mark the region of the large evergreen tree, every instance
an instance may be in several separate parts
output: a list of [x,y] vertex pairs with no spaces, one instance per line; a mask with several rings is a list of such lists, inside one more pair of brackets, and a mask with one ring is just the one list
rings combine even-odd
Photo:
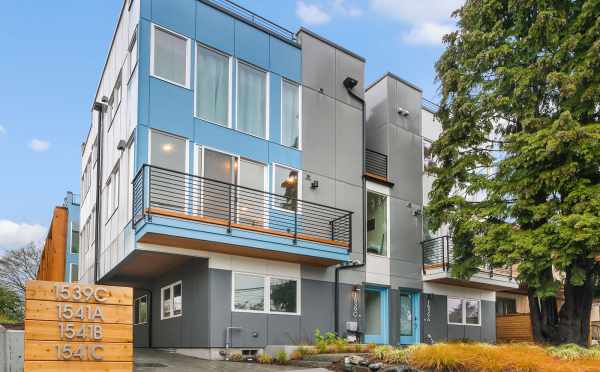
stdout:
[[[449,226],[455,246],[455,264],[452,271],[457,277],[470,277],[482,264],[497,267],[518,266],[518,280],[527,286],[534,337],[539,342],[587,344],[593,289],[600,267],[595,258],[600,251],[600,0],[466,0],[464,6],[455,12],[459,29],[445,37],[447,48],[436,65],[437,77],[441,85],[441,107],[437,116],[444,130],[431,149],[435,162],[428,169],[436,177],[428,211],[430,226],[434,230],[445,224]],[[564,291],[564,305],[556,299]]]

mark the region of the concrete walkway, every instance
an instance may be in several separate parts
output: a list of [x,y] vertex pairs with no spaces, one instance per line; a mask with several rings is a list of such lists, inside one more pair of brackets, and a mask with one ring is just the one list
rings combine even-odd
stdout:
[[[186,372],[195,372],[199,371],[216,372],[235,372],[243,370],[250,372],[256,372],[299,371],[299,367],[294,367],[270,365],[263,365],[251,363],[224,362],[222,361],[209,361],[153,349],[135,349],[135,372],[167,372],[171,371]],[[303,369],[302,372],[311,372],[311,370]]]

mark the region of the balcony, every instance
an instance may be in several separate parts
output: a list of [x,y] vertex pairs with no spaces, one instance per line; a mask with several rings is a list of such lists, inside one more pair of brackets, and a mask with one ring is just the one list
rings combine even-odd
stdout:
[[387,185],[393,185],[388,180],[388,156],[373,150],[365,149],[365,169],[366,173],[365,176],[369,179],[373,181],[383,183]]
[[511,288],[520,288],[514,277],[512,268],[503,269],[487,267],[483,267],[468,280],[462,280],[454,278],[450,275],[450,269],[454,261],[454,254],[452,241],[448,235],[426,240],[421,243],[422,247],[423,271],[423,280],[448,284],[497,290]]
[[138,242],[256,257],[307,263],[324,266],[332,265],[348,260],[352,245],[352,212],[220,181],[148,165],[143,165],[133,182],[133,220]]

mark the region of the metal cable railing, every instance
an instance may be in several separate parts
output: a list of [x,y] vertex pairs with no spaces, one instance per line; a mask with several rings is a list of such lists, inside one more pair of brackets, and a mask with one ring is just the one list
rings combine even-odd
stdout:
[[374,175],[386,179],[388,174],[388,159],[387,155],[378,152],[370,149],[365,149],[365,161],[366,173]]
[[249,230],[292,238],[295,243],[298,239],[309,240],[338,245],[351,249],[352,239],[352,212],[297,199],[291,195],[280,195],[208,178],[188,174],[150,165],[144,165],[133,181],[133,214],[135,224],[147,215],[156,214],[227,226],[229,233],[234,228]]
[[263,17],[229,0],[201,0],[217,7],[241,18],[248,22],[289,41],[296,43],[297,41],[296,35],[291,31],[270,21]]
[[[452,240],[448,235],[430,239],[421,242],[423,257],[423,273],[426,274],[429,272],[440,272],[438,271],[448,272],[451,266],[454,262],[454,253]],[[512,279],[514,275],[512,267],[506,268],[494,268],[491,266],[479,267],[480,272],[489,274],[490,277],[497,276],[506,277]]]

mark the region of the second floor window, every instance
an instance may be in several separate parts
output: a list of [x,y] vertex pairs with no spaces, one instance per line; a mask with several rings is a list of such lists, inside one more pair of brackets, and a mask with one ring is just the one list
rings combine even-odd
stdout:
[[153,39],[152,48],[151,71],[152,75],[170,82],[184,87],[188,87],[188,66],[189,40],[176,34],[153,25]]
[[224,126],[229,126],[229,57],[202,46],[198,45],[197,52],[197,70],[196,103],[197,116],[207,121]]
[[71,231],[72,235],[71,242],[71,254],[75,254],[79,253],[79,232],[80,234],[79,227],[79,223],[73,222],[71,226]]
[[283,145],[300,149],[300,110],[299,87],[298,85],[285,80],[283,80],[282,85],[282,129],[281,140]]
[[267,73],[243,63],[238,63],[237,110],[237,129],[252,135],[262,138],[266,138],[267,108]]
[[376,192],[368,191],[367,194],[367,252],[378,255],[387,256],[388,221],[387,215],[388,211],[387,204],[387,196]]
[[294,169],[278,165],[274,165],[274,177],[273,182],[274,194],[281,196],[285,198],[275,198],[274,203],[274,207],[296,212],[297,206],[297,200],[299,197],[299,181],[300,183],[299,171]]

